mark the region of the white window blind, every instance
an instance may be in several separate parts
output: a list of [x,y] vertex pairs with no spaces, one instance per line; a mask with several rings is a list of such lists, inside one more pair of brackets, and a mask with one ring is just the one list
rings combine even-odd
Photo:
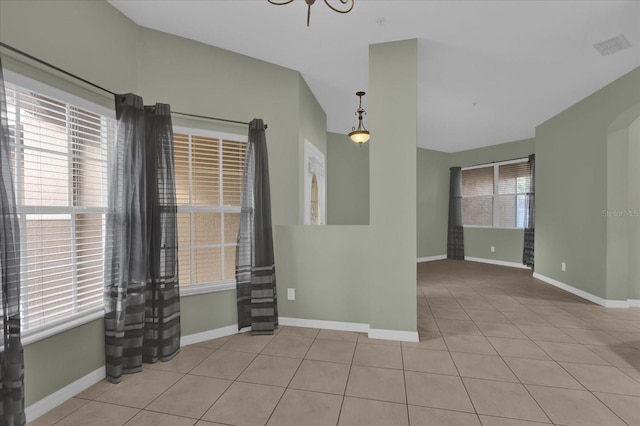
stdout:
[[494,177],[493,166],[466,170],[462,170],[462,209],[463,225],[488,226],[492,226],[493,222],[493,205],[494,183]]
[[498,218],[500,227],[514,227],[521,228],[525,226],[524,220],[525,216],[525,208],[526,194],[531,190],[531,170],[529,161],[513,163],[498,166],[498,203],[499,213]]
[[11,162],[21,234],[21,310],[23,330],[27,333],[103,309],[104,261],[103,257],[107,184],[107,144],[115,142],[115,120],[74,105],[6,82],[7,105],[10,134]]
[[462,212],[463,224],[467,226],[477,226],[511,228],[524,228],[526,194],[530,191],[531,187],[530,175],[531,171],[529,162],[524,159],[490,165],[470,168],[462,170]]
[[179,262],[180,284],[189,293],[189,287],[213,287],[227,284],[235,284],[235,268],[236,236],[239,225],[241,201],[242,179],[246,149],[246,143],[240,136],[208,134],[201,136],[188,129],[183,131],[174,133],[174,151],[176,187],[178,207]]

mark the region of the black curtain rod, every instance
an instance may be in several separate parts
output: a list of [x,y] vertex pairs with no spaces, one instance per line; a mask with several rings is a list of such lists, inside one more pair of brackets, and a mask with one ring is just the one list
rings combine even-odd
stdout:
[[[194,114],[178,112],[176,111],[172,111],[172,114],[180,115],[190,117],[204,119],[216,120],[217,121],[233,123],[238,124],[248,125],[251,123],[246,122],[226,119],[218,118]],[[265,129],[268,127],[265,123]]]
[[[43,60],[7,44],[0,42],[0,46],[23,56],[31,60],[55,70],[63,74],[73,78],[102,91],[114,96],[118,94],[97,84],[92,82]],[[237,124],[248,125],[250,124],[248,122],[233,120],[194,114],[172,111],[172,114],[196,118],[212,120]],[[265,129],[269,127],[265,123]]]

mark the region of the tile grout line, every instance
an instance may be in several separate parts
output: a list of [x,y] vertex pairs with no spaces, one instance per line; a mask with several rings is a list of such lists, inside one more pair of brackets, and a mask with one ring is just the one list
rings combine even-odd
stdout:
[[[452,363],[457,372],[458,376],[457,376],[462,384],[468,399],[470,402],[473,408],[475,414],[478,419],[479,422],[481,423],[477,409],[469,392],[466,383],[465,383],[457,365],[454,360],[450,350],[449,349],[448,353]],[[445,340],[445,344],[446,346],[446,342]],[[447,347],[448,349],[448,344]]]
[[[600,358],[601,358],[599,354],[589,348],[586,347],[586,345],[576,339],[570,334],[566,332],[565,327],[559,327],[552,323],[550,323],[546,326],[553,328],[562,332],[570,338],[573,343],[589,350],[590,353],[592,353]],[[534,341],[531,337],[527,336],[527,340],[532,341],[536,348],[537,348],[547,355],[555,364],[560,366],[562,368],[558,361],[539,345],[537,341]],[[627,376],[636,381],[638,380],[630,376],[627,372],[616,366],[611,363],[612,362],[606,359],[602,359],[607,365],[608,366],[612,366],[616,368]],[[567,311],[563,309],[563,311],[567,313],[570,317],[576,318],[580,320],[584,320],[583,319],[577,315],[575,315],[571,312]],[[617,338],[616,336],[612,336],[612,334],[605,331],[606,330],[599,329],[598,331],[612,337]],[[622,346],[623,346],[627,348],[631,346],[632,348],[633,346],[624,341],[621,341]],[[560,306],[552,300],[551,303],[555,306],[561,309],[565,306],[564,305],[560,305]],[[517,375],[516,376],[514,372],[515,377],[518,379],[519,383],[523,386],[528,390]],[[502,314],[504,314],[505,313],[496,308],[498,307],[496,305],[489,303],[497,310]],[[504,361],[504,356],[499,352],[498,351],[498,356],[500,356],[503,362],[506,363],[506,361]],[[507,318],[509,319],[511,324],[515,325],[519,329],[521,328],[510,319],[512,318]],[[463,304],[462,308],[464,312],[468,315],[468,311]],[[531,310],[534,314],[540,315],[538,311],[539,310]],[[450,354],[451,352],[449,346],[445,339],[445,345],[449,350]],[[569,374],[572,378],[582,385],[581,381],[576,380],[574,376]],[[477,324],[476,322],[472,317],[471,320],[477,328]],[[490,340],[489,342],[491,345],[495,350],[495,344],[493,344]],[[481,330],[481,331],[484,336],[486,340],[487,336],[482,330]],[[513,371],[511,367],[507,364],[507,366],[511,371],[513,374]],[[602,346],[607,347],[609,347],[609,345],[602,344]],[[477,292],[481,295],[480,296],[484,297],[483,293]],[[537,404],[538,402],[536,399],[531,396],[534,400]],[[587,391],[593,394],[594,393],[587,389],[586,391]],[[522,358],[526,359],[530,359],[532,358],[522,357]],[[540,407],[545,414],[547,413]],[[548,388],[551,386],[543,386]],[[614,411],[610,409],[609,409],[607,405],[607,407],[610,411]],[[581,331],[583,329],[577,328]],[[621,340],[620,339],[616,339],[619,341]],[[489,300],[485,298],[485,300],[487,300],[488,301]],[[530,392],[528,393],[531,395]],[[431,305],[430,302],[429,305]],[[547,417],[549,417],[548,414]],[[619,417],[621,416],[616,416]]]
[[[588,389],[567,370],[565,369],[563,365],[540,346],[540,341],[535,341],[527,335],[527,340],[532,342],[539,350],[548,355],[555,364],[559,366],[571,377],[579,383],[586,389],[579,389],[565,388],[553,386],[541,385],[525,385],[506,361],[505,359],[510,357],[502,355],[500,352],[496,351],[503,363],[507,364],[507,368],[512,372],[520,385],[524,386],[531,398],[533,398],[544,413],[550,419],[544,410],[530,392],[527,386],[534,386],[543,388],[560,389],[567,389],[576,390],[582,392],[586,391],[593,396],[610,411],[614,413],[618,418],[622,418],[617,413],[595,395],[595,391]],[[490,290],[489,287],[483,287],[477,290],[472,288],[471,284],[461,278],[460,281],[463,281],[465,287],[461,289],[457,296],[450,292],[448,288],[443,287],[451,298],[470,319],[474,326],[479,328],[477,323],[468,313],[473,308],[469,308],[470,303],[466,303],[462,304],[458,299],[464,299],[466,295],[464,292],[468,286],[473,292],[467,292],[471,296],[481,298],[492,306],[494,309],[480,309],[478,310],[496,311],[504,315],[504,312],[500,311],[497,306],[490,302],[487,295]],[[95,398],[98,398],[106,392],[108,392],[108,389],[101,392],[93,399],[85,400],[87,399],[77,398],[86,402],[79,408],[77,408],[63,418],[56,421],[58,423],[91,402],[96,402],[107,405],[116,406],[120,406],[129,408],[133,408],[138,411],[130,418],[125,423],[130,423],[141,411],[153,412],[147,409],[151,404],[175,386],[179,382],[187,376],[198,376],[191,373],[194,369],[219,350],[222,348],[220,347],[214,349],[211,353],[188,371],[187,373],[179,372],[175,372],[183,375],[179,379],[168,388],[150,402],[142,409],[119,404],[114,404],[107,402],[97,401]],[[571,311],[565,311],[571,316],[591,324],[589,321],[596,321],[596,316],[600,316],[604,320],[612,322],[606,324],[614,324],[614,321],[631,321],[632,318],[628,315],[617,315],[614,317],[611,315],[606,316],[607,311],[599,309],[595,307],[585,305],[580,305]],[[611,361],[603,358],[589,347],[576,339],[571,334],[567,333],[565,329],[568,328],[573,331],[575,328],[567,327],[559,327],[552,323],[545,326],[563,332],[573,340],[573,343],[565,342],[548,341],[554,343],[575,345],[587,350],[595,356],[600,357],[607,367],[612,367],[624,374],[625,377],[628,377],[635,382],[638,382],[638,379],[630,375],[630,372],[624,370],[616,365],[613,365]],[[427,302],[427,306],[418,307],[419,313],[421,309],[431,317],[438,331],[437,332],[444,343],[447,352],[451,358],[452,353],[457,353],[457,351],[451,352],[442,332],[440,330],[437,320],[433,314],[430,307],[429,299],[426,295],[425,291],[421,289],[421,291]],[[622,341],[619,339],[609,331],[598,328],[594,330],[578,328],[574,330],[586,331],[590,331],[594,332],[594,337],[598,335],[602,336],[603,338],[607,336],[615,338],[620,342],[620,347],[636,349],[626,341]],[[361,344],[356,339],[354,351],[351,357],[351,362],[349,365],[349,370],[345,387],[342,397],[342,402],[338,416],[338,423],[346,398],[346,390],[348,386],[350,376],[355,358],[355,353],[359,344]],[[317,332],[306,352],[288,383],[284,389],[283,394],[275,407],[279,404],[284,394],[290,387],[294,377],[298,372],[302,364],[305,360],[305,356],[309,353],[310,349],[319,336],[319,332]],[[408,395],[406,377],[407,370],[405,370],[404,357],[404,348],[402,344],[400,344],[401,349],[400,351],[405,392],[405,397],[407,408],[407,417],[409,413]],[[563,309],[565,305],[558,305],[561,303],[570,303],[559,300],[549,300],[550,305],[536,303],[534,306],[556,306],[561,309]],[[474,408],[475,414],[479,418],[472,399],[471,398],[458,368],[455,362],[453,362],[459,377],[462,382],[468,397]],[[225,394],[233,383],[237,383],[237,378],[248,368],[248,364],[242,371],[223,392],[218,399],[212,403],[211,407],[218,401],[221,396]],[[260,355],[265,355],[261,352],[273,341],[272,339],[256,354],[255,352],[251,352],[254,356],[249,365]],[[489,344],[495,350],[495,344],[490,341],[487,335],[486,336],[482,330],[480,330],[481,335]],[[571,361],[562,361],[563,363],[585,365],[601,365],[579,362],[578,363]],[[538,296],[534,293],[534,294],[520,293],[520,297],[528,297],[533,298]],[[600,346],[613,350],[618,347],[602,344],[597,344],[594,346]],[[617,393],[603,392],[607,394],[623,396],[632,396],[625,393],[615,394]],[[521,302],[522,306],[539,316],[544,316],[535,311],[527,307]],[[510,318],[507,318],[510,324],[520,329],[519,325],[514,323]],[[580,311],[581,315],[575,314],[572,312],[578,312],[579,306],[584,306],[584,310]],[[505,382],[501,380],[487,379],[480,379],[482,380],[503,382],[506,383],[514,383],[512,382]],[[515,358],[535,360],[535,358],[519,357],[513,357]],[[371,400],[368,398],[353,397],[358,399]],[[276,408],[274,408],[269,418],[270,420]],[[291,357],[277,355],[278,357],[287,358]],[[181,417],[186,419],[193,420],[193,418],[187,417]],[[155,370],[161,372],[168,372],[163,370]],[[507,339],[514,339],[511,337],[504,337]],[[531,324],[534,326],[543,326],[541,325]],[[383,368],[390,369],[386,367],[376,367],[379,368]],[[433,407],[437,409],[446,410],[444,409]],[[505,295],[511,297],[510,295],[505,293]],[[540,297],[544,298],[546,296],[542,295]],[[441,373],[432,373],[436,375]],[[326,392],[317,392],[321,394]],[[461,333],[454,333],[457,334],[467,334]],[[456,410],[447,410],[450,411],[458,411]],[[390,370],[398,370],[392,368]],[[584,337],[587,337],[588,332]],[[239,383],[246,383],[244,382],[238,382]],[[495,416],[499,417],[503,416]]]
[[[189,374],[193,371],[207,359],[220,350],[226,343],[230,341],[234,337],[231,337],[225,341],[222,345],[214,349],[213,352],[199,363],[198,363],[185,374],[185,376],[190,375],[196,377],[208,377],[206,376],[201,376],[193,374]],[[202,420],[202,419],[206,414],[215,404],[231,387],[235,382],[233,379],[231,382],[225,389],[209,406],[209,407],[204,410],[203,414],[196,419],[196,423],[194,425]],[[229,380],[227,379],[220,379],[223,380]]]
[[[596,395],[592,392],[591,393],[592,395],[612,413],[616,416],[624,423],[628,425],[630,424],[623,419],[623,418],[610,408],[608,404],[607,404]],[[606,392],[601,392],[604,393]]]
[[342,412],[347,395],[346,394],[351,377],[351,373],[355,356],[356,351],[358,346],[358,340],[361,333],[357,333],[354,349],[349,366],[349,370],[347,374],[347,382],[346,382],[342,397],[342,401],[336,424],[338,426],[341,418]]
[[407,387],[406,373],[404,359],[404,348],[401,342],[400,347],[400,353],[402,365],[402,376],[405,394],[405,402],[407,418],[407,424],[410,425],[411,421],[410,413],[409,408],[409,401]]
[[[544,409],[535,397],[531,393],[525,384],[506,361],[504,359],[500,353],[496,350],[503,363],[504,363],[518,381],[519,384],[525,389],[527,393],[540,409],[551,423],[554,424],[554,423],[550,416]],[[488,344],[491,344],[490,340]],[[495,346],[494,349],[495,351]]]
[[[264,425],[268,424],[285,394],[291,381],[297,372],[299,368],[302,363],[302,360],[296,369],[289,382],[284,388],[284,390],[278,399],[267,419]],[[234,384],[237,380],[255,360],[262,352],[271,342],[273,340],[277,337],[275,332],[273,336],[268,343],[258,352],[254,358],[243,370],[236,378],[234,381]],[[283,330],[281,329],[277,334],[278,334]],[[315,342],[315,336],[313,340]],[[241,383],[246,383],[244,382],[238,382]]]

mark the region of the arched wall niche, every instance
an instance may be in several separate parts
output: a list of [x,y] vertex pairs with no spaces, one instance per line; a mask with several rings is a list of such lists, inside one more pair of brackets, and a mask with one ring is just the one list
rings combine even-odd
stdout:
[[326,224],[326,171],[325,158],[324,154],[309,141],[305,139],[304,144],[304,217],[303,223],[306,225],[322,225]]

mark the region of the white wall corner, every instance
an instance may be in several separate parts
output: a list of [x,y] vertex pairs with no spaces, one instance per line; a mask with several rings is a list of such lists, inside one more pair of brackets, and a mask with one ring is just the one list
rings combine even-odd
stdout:
[[31,422],[46,413],[54,409],[76,395],[104,379],[106,376],[106,367],[102,366],[77,380],[64,387],[40,400],[26,407],[25,412],[27,422]]
[[532,269],[520,263],[515,262],[511,262],[496,260],[483,258],[471,257],[465,256],[464,261],[470,261],[490,264],[515,268],[524,269]]
[[390,340],[394,340],[408,342],[419,342],[419,335],[417,331],[406,331],[394,330],[374,329],[370,329],[368,333],[368,337],[372,339]]
[[438,255],[425,257],[417,258],[417,263],[427,262],[441,260],[448,258],[446,254],[441,254],[443,255]]
[[[533,277],[540,280],[587,300],[604,307],[613,308],[627,308],[635,306],[640,307],[640,300],[635,300],[631,299],[627,300],[611,300],[602,298],[551,278],[534,272]],[[636,306],[635,303],[639,303]]]

